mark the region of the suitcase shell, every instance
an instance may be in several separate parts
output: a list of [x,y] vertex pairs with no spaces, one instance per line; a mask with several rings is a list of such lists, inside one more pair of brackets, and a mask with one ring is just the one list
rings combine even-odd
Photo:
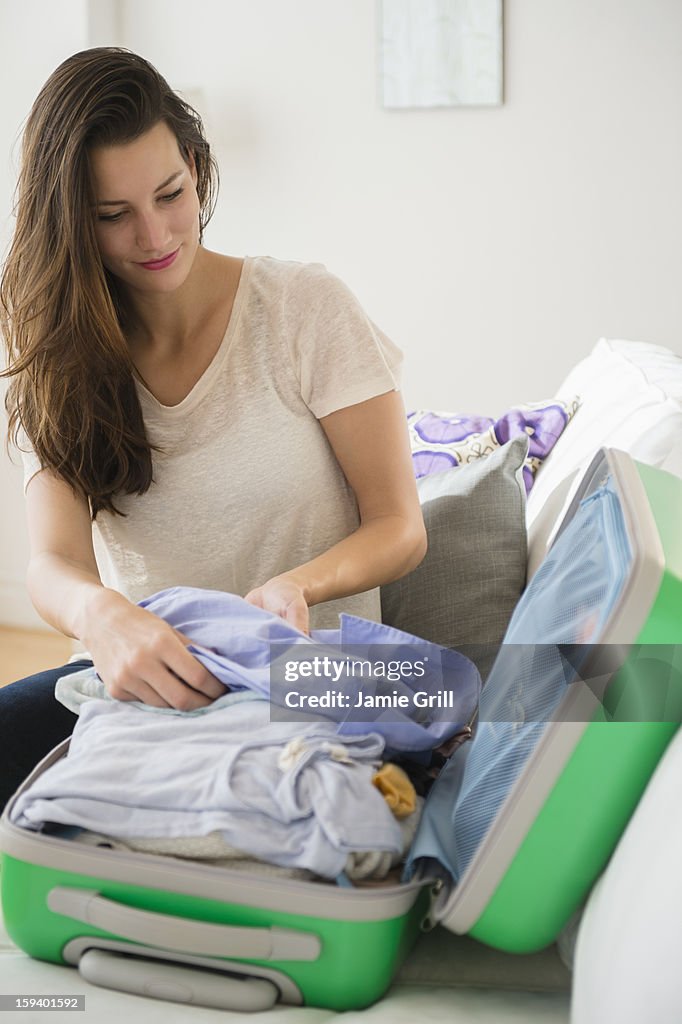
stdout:
[[[330,884],[260,876],[171,857],[89,847],[66,839],[20,829],[9,820],[9,811],[19,793],[68,750],[68,739],[49,754],[20,788],[0,819],[1,889],[6,928],[15,943],[34,958],[79,966],[86,978],[109,987],[229,1009],[260,1010],[279,1002],[340,1010],[368,1006],[385,992],[418,933],[428,910],[428,890],[420,883],[349,889]],[[146,960],[148,976],[137,982],[129,973]],[[184,999],[177,981],[178,969],[189,969],[182,983],[193,999]],[[165,978],[164,963],[174,964],[173,978]],[[102,953],[96,961],[86,955],[93,949]]]
[[[12,800],[0,820],[2,905],[9,934],[31,957],[76,965],[90,981],[147,995],[233,1009],[265,1009],[277,1001],[343,1010],[367,1006],[383,994],[420,931],[436,922],[510,952],[534,951],[552,942],[602,870],[679,720],[679,707],[664,716],[650,700],[651,665],[641,653],[651,644],[668,659],[667,668],[682,673],[677,652],[682,631],[682,537],[677,527],[682,509],[682,480],[638,464],[622,453],[601,450],[566,515],[557,542],[582,504],[609,477],[618,496],[629,542],[617,598],[599,637],[600,651],[609,650],[619,665],[571,688],[548,721],[533,725],[542,733],[520,770],[516,770],[478,848],[457,881],[439,858],[443,850],[430,822],[436,808],[440,839],[457,820],[459,790],[451,779],[462,780],[472,751],[485,750],[489,737],[481,722],[472,741],[457,750],[432,789],[412,852],[413,879],[398,886],[351,889],[320,883],[265,878],[173,858],[86,847],[68,840],[19,829],[9,821]],[[483,694],[519,682],[505,679],[504,660],[513,648],[508,632]],[[37,766],[20,791],[66,752],[68,740]],[[518,605],[532,599],[539,586],[531,584]],[[623,720],[635,706],[638,720]]]
[[[441,874],[440,888],[431,916],[456,933],[467,933],[488,944],[514,953],[534,952],[552,942],[587,895],[619,839],[655,767],[681,720],[682,664],[682,481],[671,474],[636,463],[627,454],[602,448],[587,471],[543,566],[554,553],[555,566],[564,563],[567,585],[578,571],[570,566],[569,526],[585,503],[609,482],[617,501],[623,533],[618,552],[612,607],[592,642],[579,672],[566,670],[567,683],[543,720],[526,721],[525,715],[532,702],[532,665],[527,675],[508,671],[520,663],[514,629],[523,607],[527,619],[534,614],[541,634],[548,596],[540,569],[522,596],[484,690],[481,705],[495,703],[495,692],[516,687],[517,718],[509,723],[480,722],[472,743],[456,752],[428,799],[411,855],[417,879],[424,866]],[[459,816],[469,813],[462,796],[468,784],[468,805],[492,800],[494,807],[478,846],[458,873],[442,854],[452,855],[451,835],[463,830]],[[502,798],[493,768],[486,768],[505,740],[509,751],[513,732],[530,737],[523,762],[507,774]],[[438,840],[436,816],[455,801],[445,845]],[[569,622],[576,591],[568,585],[552,606],[552,623],[563,601]],[[574,643],[574,637],[549,637],[551,643]],[[466,778],[476,760],[481,778]],[[535,652],[519,647],[529,665]],[[444,797],[450,775],[454,795]]]

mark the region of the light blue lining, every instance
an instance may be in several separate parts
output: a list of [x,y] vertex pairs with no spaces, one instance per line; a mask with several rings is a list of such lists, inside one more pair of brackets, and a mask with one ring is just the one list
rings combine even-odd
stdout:
[[[500,650],[481,697],[478,726],[473,741],[456,751],[429,796],[406,868],[406,876],[411,878],[417,859],[434,858],[458,881],[484,840],[503,803],[531,756],[576,676],[576,664],[598,642],[628,578],[632,562],[632,553],[618,495],[610,479],[580,503],[573,518],[559,537],[517,605]],[[558,645],[571,645],[571,658],[567,658]]]

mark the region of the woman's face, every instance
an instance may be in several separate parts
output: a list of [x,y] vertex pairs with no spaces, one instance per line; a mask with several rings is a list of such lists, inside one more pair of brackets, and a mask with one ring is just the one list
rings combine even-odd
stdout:
[[96,239],[104,266],[130,289],[150,293],[167,293],[179,287],[187,278],[199,245],[199,201],[196,190],[197,176],[193,160],[185,162],[173,133],[165,122],[160,122],[151,129],[131,142],[113,145],[95,146],[90,152],[90,164],[96,204],[94,215]]

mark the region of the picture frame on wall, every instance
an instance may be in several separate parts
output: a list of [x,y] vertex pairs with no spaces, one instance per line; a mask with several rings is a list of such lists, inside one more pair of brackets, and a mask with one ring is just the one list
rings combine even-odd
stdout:
[[381,84],[382,105],[387,109],[410,109],[467,106],[497,106],[503,104],[503,0],[380,0]]

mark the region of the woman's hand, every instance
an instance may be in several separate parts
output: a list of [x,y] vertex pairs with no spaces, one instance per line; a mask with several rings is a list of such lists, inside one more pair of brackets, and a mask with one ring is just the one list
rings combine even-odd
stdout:
[[245,600],[251,604],[278,615],[291,625],[304,633],[309,633],[309,610],[302,586],[289,578],[281,576],[271,579],[261,586],[251,591],[245,596]]
[[87,627],[80,638],[91,654],[96,669],[112,698],[125,701],[137,700],[155,707],[170,707],[185,711],[207,706],[226,692],[226,688],[185,648],[191,641],[154,614],[133,604],[117,592],[103,588],[89,604]]

